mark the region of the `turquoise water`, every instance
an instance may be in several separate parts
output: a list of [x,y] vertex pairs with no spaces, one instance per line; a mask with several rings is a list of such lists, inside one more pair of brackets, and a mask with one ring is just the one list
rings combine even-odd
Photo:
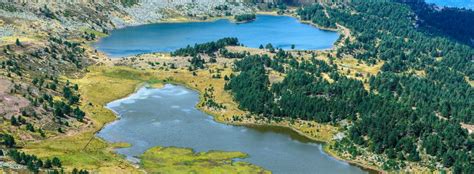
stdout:
[[339,37],[338,33],[330,31],[324,31],[307,24],[300,23],[296,18],[285,16],[257,15],[257,19],[253,22],[240,24],[233,23],[225,19],[209,22],[171,23],[162,23],[128,27],[111,31],[111,35],[102,39],[93,45],[99,50],[106,53],[111,57],[120,57],[153,52],[169,52],[173,50],[197,43],[202,43],[217,40],[224,37],[237,37],[241,43],[247,46],[256,48],[263,44],[271,43],[277,48],[289,49],[293,43],[297,49],[304,50],[314,50],[331,48],[333,44]]
[[433,3],[439,6],[455,7],[462,8],[474,9],[474,0],[425,0],[425,2],[429,3]]
[[239,159],[261,166],[278,174],[358,174],[367,172],[357,167],[331,157],[324,153],[320,144],[311,141],[287,129],[271,127],[247,127],[227,125],[215,122],[212,117],[202,112],[195,107],[199,100],[199,96],[197,92],[181,86],[171,85],[165,85],[162,89],[156,89],[142,88],[135,93],[126,98],[109,103],[107,106],[119,115],[120,119],[105,126],[97,135],[110,142],[126,142],[132,145],[128,148],[116,149],[118,153],[126,156],[129,160],[138,162],[137,157],[153,146],[170,146],[191,148],[199,152],[212,150],[231,151],[240,151],[248,154],[249,158]]

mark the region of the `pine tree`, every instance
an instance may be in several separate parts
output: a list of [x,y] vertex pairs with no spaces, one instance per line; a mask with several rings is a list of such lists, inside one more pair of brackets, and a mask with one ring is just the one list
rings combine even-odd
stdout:
[[22,45],[19,39],[17,37],[16,42],[17,47],[18,46],[22,46]]
[[11,125],[15,126],[19,126],[19,124],[16,118],[14,117],[16,116],[12,116],[10,121]]
[[49,159],[47,159],[44,164],[43,167],[44,168],[48,169],[52,168],[52,161]]
[[16,143],[13,136],[12,136],[8,134],[3,134],[2,139],[3,139],[3,143],[6,147],[10,148],[14,147]]
[[57,167],[61,167],[61,161],[58,159],[60,158],[54,157],[52,161],[52,165]]
[[27,123],[26,128],[28,131],[35,132],[34,126],[30,123]]

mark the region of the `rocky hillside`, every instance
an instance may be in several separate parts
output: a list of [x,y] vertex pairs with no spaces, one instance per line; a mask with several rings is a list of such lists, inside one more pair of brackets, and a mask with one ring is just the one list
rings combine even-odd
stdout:
[[[84,1],[70,1],[64,2],[39,0],[34,3],[27,1],[18,1],[14,2],[0,1],[0,136],[1,152],[7,149],[15,149],[24,147],[29,143],[44,140],[48,141],[61,135],[74,135],[94,125],[83,110],[83,101],[77,85],[64,79],[83,76],[88,71],[87,67],[108,58],[95,50],[89,44],[101,37],[106,36],[109,30],[127,26],[166,21],[205,20],[217,17],[251,13],[258,9],[254,5],[238,0],[230,2],[226,0],[148,0],[144,1],[130,0],[90,2]],[[38,170],[39,161],[33,160],[28,163],[23,158],[24,154],[13,160],[24,167],[27,164],[30,171]],[[6,166],[10,168],[17,164],[0,160],[0,166]],[[91,106],[96,103],[86,103]]]
[[16,141],[16,145],[21,147],[23,143],[47,138],[62,134],[78,131],[90,124],[85,114],[79,107],[80,95],[76,85],[66,81],[64,77],[75,77],[83,75],[87,70],[87,66],[96,63],[98,59],[107,59],[88,45],[106,34],[110,29],[175,19],[182,20],[202,20],[214,17],[232,15],[252,12],[254,9],[247,4],[236,2],[229,3],[224,0],[182,0],[178,1],[162,0],[145,1],[123,0],[112,3],[103,1],[91,3],[81,1],[71,2],[40,1],[34,4],[28,1],[20,2],[0,2],[0,124],[0,138],[12,135]]

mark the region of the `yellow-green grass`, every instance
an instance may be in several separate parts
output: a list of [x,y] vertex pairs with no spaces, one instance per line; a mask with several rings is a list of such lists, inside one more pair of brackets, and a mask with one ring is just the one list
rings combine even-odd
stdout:
[[465,79],[473,88],[474,86],[474,79],[470,79],[470,78],[466,76]]
[[[369,77],[377,75],[384,64],[383,60],[374,65],[370,65],[356,59],[352,57],[344,57],[340,59],[336,59],[332,62],[338,66],[338,70],[340,73],[345,75],[346,77],[356,79],[361,81],[364,82],[364,86],[366,90],[370,89],[368,82]],[[324,56],[319,56],[318,58],[327,62],[330,62],[326,55],[322,55]],[[323,74],[323,77],[329,81],[330,82],[334,82],[327,75]],[[333,57],[335,57],[334,54]]]
[[169,147],[155,147],[146,151],[141,157],[141,163],[146,172],[153,173],[166,173],[170,174],[177,173],[202,173],[225,174],[229,173],[250,174],[258,174],[270,173],[270,172],[262,168],[246,162],[238,161],[233,161],[238,158],[245,158],[248,156],[241,152],[231,152],[213,151],[196,153],[192,149]]
[[111,101],[124,97],[134,92],[138,85],[145,82],[153,83],[155,82],[151,75],[130,68],[120,67],[90,67],[89,72],[85,77],[78,79],[71,79],[72,83],[77,83],[82,97],[81,108],[87,113],[88,125],[80,132],[72,133],[38,142],[30,143],[25,146],[23,150],[29,153],[45,158],[59,157],[66,169],[78,168],[85,169],[102,173],[139,173],[138,169],[121,157],[113,152],[113,148],[118,147],[125,147],[128,145],[123,143],[114,144],[110,144],[100,139],[95,137],[95,133],[100,130],[105,124],[117,119],[113,112],[105,108],[104,105]]
[[3,42],[3,44],[15,44],[17,39],[22,43],[27,43],[38,42],[38,38],[34,37],[17,36],[5,36],[0,38],[0,42]]
[[[298,52],[294,52],[293,56],[294,55],[297,57],[303,58],[303,60],[310,60],[313,54],[315,54],[317,59],[324,61],[329,64],[332,63],[338,66],[338,72],[347,77],[359,80],[363,82],[366,89],[369,89],[369,84],[365,81],[369,79],[370,76],[374,76],[378,74],[384,64],[384,61],[380,61],[373,65],[370,65],[364,62],[354,58],[351,56],[346,56],[342,58],[335,58],[332,62],[329,58],[329,54],[332,57],[336,57],[335,51],[331,50],[327,50],[323,51],[313,51],[311,54],[307,53],[301,53],[301,55],[295,54]],[[322,77],[328,81],[328,82],[332,83],[333,81],[326,73],[322,73]]]
[[[107,103],[117,99],[122,98],[134,92],[140,85],[145,83],[149,84],[153,87],[159,87],[162,85],[161,80],[167,80],[171,82],[182,83],[186,81],[191,81],[196,78],[192,74],[184,70],[180,73],[169,71],[163,71],[137,70],[132,68],[112,66],[94,66],[89,68],[90,72],[80,79],[69,79],[73,83],[77,83],[82,97],[81,107],[87,114],[87,126],[80,132],[75,132],[62,136],[51,138],[43,141],[30,143],[26,144],[23,150],[29,153],[34,154],[42,158],[46,158],[59,157],[67,171],[73,168],[88,169],[88,170],[103,173],[140,173],[139,169],[131,164],[122,157],[113,152],[113,148],[127,147],[131,144],[123,143],[108,143],[96,137],[95,133],[101,129],[105,124],[114,121],[116,117],[113,112],[104,107]],[[256,166],[247,163],[239,162],[230,162],[236,158],[244,158],[246,155],[239,152],[209,152],[209,154],[201,154],[194,156],[185,156],[181,157],[179,153],[172,153],[170,152],[189,151],[193,151],[186,149],[174,149],[174,151],[168,151],[168,156],[159,157],[176,163],[166,163],[167,167],[162,170],[169,170],[169,172],[180,169],[181,165],[186,163],[187,157],[196,157],[196,165],[194,169],[201,171],[212,171],[226,173],[226,171],[231,171],[239,173],[253,173],[264,170]],[[214,165],[215,163],[211,161],[209,166],[199,162],[203,158],[208,158],[220,163],[219,165]],[[197,81],[209,81],[204,78]],[[206,71],[202,71],[201,73],[205,74]],[[194,88],[199,90],[204,88]],[[147,163],[149,166],[154,164]],[[175,79],[172,77],[179,77]]]
[[[164,83],[178,83],[194,89],[201,93],[201,101],[198,107],[204,111],[214,116],[217,121],[230,124],[253,125],[271,125],[288,127],[303,135],[315,140],[326,142],[331,142],[333,137],[337,132],[337,127],[310,121],[297,120],[291,121],[287,120],[279,122],[258,120],[253,117],[246,118],[241,121],[233,121],[231,117],[235,115],[243,117],[249,113],[238,108],[238,104],[233,100],[232,96],[229,92],[224,90],[225,81],[223,78],[217,79],[211,76],[216,73],[211,73],[207,70],[203,70],[197,71],[197,77],[186,69],[170,70],[139,70],[127,67],[109,66],[93,66],[88,68],[89,72],[82,79],[69,79],[73,83],[77,83],[82,97],[81,107],[87,114],[89,125],[79,132],[57,137],[39,142],[29,143],[25,146],[24,150],[43,158],[50,158],[56,156],[62,160],[66,169],[81,168],[104,173],[135,173],[140,171],[118,155],[113,152],[113,148],[130,146],[125,143],[111,144],[95,137],[95,133],[99,130],[107,123],[114,121],[116,117],[113,112],[104,107],[107,103],[117,99],[125,97],[133,92],[142,84],[146,83],[150,84],[154,87],[159,87]],[[227,109],[219,110],[202,106],[203,99],[202,95],[206,88],[213,86],[215,101],[225,105]],[[210,69],[216,70],[217,68],[222,69],[221,76],[228,75],[233,71],[229,68],[224,68],[218,65],[212,65]],[[201,170],[212,170],[209,168]],[[174,166],[169,166],[170,170]]]
[[336,64],[340,65],[338,66],[343,66],[344,68],[348,68],[355,71],[356,72],[364,74],[376,75],[380,70],[381,67],[383,66],[384,62],[380,62],[380,63],[374,65],[370,65],[366,64],[365,63],[354,58],[346,57],[345,58],[339,59],[336,60]]
[[245,51],[246,52],[250,53],[252,55],[262,55],[266,54],[270,56],[272,56],[276,54],[274,53],[269,52],[267,49],[252,48],[241,46],[227,46],[226,49],[227,49],[231,52],[237,53],[241,53]]

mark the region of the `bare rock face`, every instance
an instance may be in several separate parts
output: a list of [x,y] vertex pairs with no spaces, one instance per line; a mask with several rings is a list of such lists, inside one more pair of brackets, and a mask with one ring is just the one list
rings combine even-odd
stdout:
[[[205,19],[210,17],[248,13],[253,11],[251,5],[244,3],[244,0],[138,0],[138,2],[130,5],[125,5],[118,1],[102,1],[94,2],[85,0],[65,1],[35,0],[35,2],[27,2],[17,1],[7,4],[16,10],[10,10],[10,11],[0,8],[0,16],[15,18],[32,21],[37,21],[41,19],[50,23],[43,26],[54,26],[54,29],[65,28],[72,30],[84,28],[92,28],[100,31],[101,28],[110,29],[133,25],[137,25],[157,22],[171,18],[190,18]],[[225,10],[217,10],[219,6],[226,6]],[[1,33],[8,33],[6,29],[0,28]]]
[[[227,14],[232,14],[232,15],[252,12],[251,7],[246,5],[239,0],[232,1],[234,3],[229,3],[230,1],[226,0],[142,0],[138,4],[128,7],[119,7],[128,14],[130,20],[125,22],[124,24],[128,23],[135,24],[151,23],[156,22],[162,20],[166,18],[183,17],[204,17],[223,16]],[[220,6],[227,6],[226,10],[217,10],[215,9]],[[118,19],[113,22],[120,23]]]

